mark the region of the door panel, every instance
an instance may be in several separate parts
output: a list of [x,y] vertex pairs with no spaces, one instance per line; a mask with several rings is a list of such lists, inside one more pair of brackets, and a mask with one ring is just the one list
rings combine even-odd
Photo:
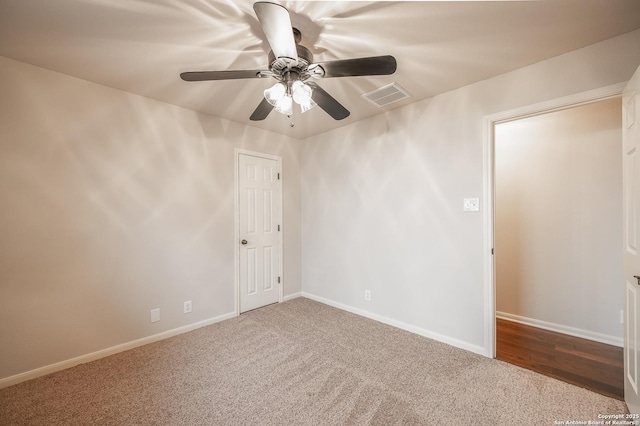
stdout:
[[257,293],[257,252],[256,248],[247,248],[247,256],[246,265],[243,269],[246,273],[246,289],[247,295],[253,295]]
[[625,211],[626,223],[625,234],[626,250],[632,255],[636,255],[637,247],[637,231],[636,227],[637,215],[637,201],[634,195],[637,191],[637,173],[636,168],[637,158],[637,151],[635,146],[625,146],[624,155],[625,167],[624,171],[625,175]]
[[637,360],[637,334],[636,330],[637,318],[636,293],[636,289],[634,284],[627,281],[626,308],[626,314],[625,323],[627,324],[626,333],[625,357],[627,361],[625,368],[626,373],[625,374],[634,394],[638,394],[637,383],[638,377]]
[[264,255],[264,282],[263,280],[264,288],[263,286],[264,291],[269,291],[273,289],[273,272],[272,268],[273,262],[273,247],[265,246],[263,251]]
[[263,192],[264,207],[263,209],[264,213],[263,228],[263,232],[268,233],[273,232],[273,191],[269,189],[265,189]]
[[246,214],[246,231],[247,235],[254,235],[257,231],[257,212],[256,208],[257,200],[257,193],[255,188],[246,188],[247,205],[243,210]]
[[239,257],[240,313],[280,301],[280,287],[278,283],[280,259],[280,246],[278,226],[280,199],[280,187],[278,179],[278,160],[245,154],[239,154],[238,159],[239,240]]
[[639,281],[635,276],[640,276],[640,255],[638,251],[638,232],[640,228],[639,224],[638,209],[640,194],[640,168],[638,150],[640,143],[640,110],[637,106],[637,99],[640,92],[640,69],[639,67],[623,92],[623,158],[624,238],[623,259],[625,279],[625,310],[624,357],[625,383],[625,400],[631,413],[640,414],[640,396],[638,390],[639,343],[638,338],[638,301],[639,293],[638,289]]

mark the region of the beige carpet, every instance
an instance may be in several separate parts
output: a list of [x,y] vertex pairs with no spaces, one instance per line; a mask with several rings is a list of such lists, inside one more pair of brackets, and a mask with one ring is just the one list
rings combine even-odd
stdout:
[[344,424],[409,425],[551,425],[557,422],[598,420],[598,414],[622,414],[626,409],[622,402],[495,360],[489,359],[305,299],[301,298],[247,313],[239,317],[182,335],[0,390],[0,425],[340,425]]

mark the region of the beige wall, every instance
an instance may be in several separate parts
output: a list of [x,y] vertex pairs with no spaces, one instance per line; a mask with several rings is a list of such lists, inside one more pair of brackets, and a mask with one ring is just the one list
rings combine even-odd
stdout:
[[[285,295],[300,292],[299,143],[292,139],[190,111],[0,57],[0,379],[82,355],[234,312],[234,147],[238,147],[279,155],[283,157]],[[161,308],[161,322],[150,324],[150,312],[154,308]],[[186,315],[182,313],[184,300],[193,300],[193,313]]]
[[[0,378],[16,374],[233,311],[233,147],[242,147],[282,155],[285,180],[285,294],[303,293],[391,320],[456,345],[482,353],[493,342],[485,342],[483,214],[462,212],[462,199],[483,196],[483,117],[490,114],[628,80],[640,61],[640,30],[302,141],[291,139],[128,94],[5,59],[0,59],[0,242]],[[160,306],[163,320],[151,325],[148,310]],[[181,313],[183,299],[194,300],[194,312],[188,317]],[[364,302],[364,289],[371,289],[372,301]]]
[[619,320],[623,293],[620,286],[622,282],[622,167],[621,100],[617,98],[497,125],[495,131],[495,232],[497,311],[527,320],[542,321],[560,330],[569,327],[587,336],[605,338],[610,342],[622,343],[622,326]]
[[[484,257],[486,253],[484,207],[477,213],[463,212],[463,198],[483,198],[484,158],[483,141],[485,117],[502,112],[627,81],[640,63],[640,30],[612,39],[462,88],[305,140],[301,152],[302,187],[303,291],[312,296],[479,353],[490,353],[493,343],[487,340],[487,314]],[[371,302],[364,299],[365,289],[371,290]]]

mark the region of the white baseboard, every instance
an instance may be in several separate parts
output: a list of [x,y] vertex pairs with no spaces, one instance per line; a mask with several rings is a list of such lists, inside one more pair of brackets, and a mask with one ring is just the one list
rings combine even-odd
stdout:
[[199,322],[174,329],[108,348],[39,368],[15,375],[0,379],[0,389],[39,377],[99,359],[141,346],[162,340],[232,318],[237,316],[236,312],[226,314]]
[[[236,317],[237,313],[233,312],[213,318],[115,346],[60,362],[15,375],[0,379],[0,389],[39,377],[122,352],[128,350],[165,339],[229,319]],[[484,347],[475,345],[418,327],[328,299],[304,292],[298,292],[283,297],[283,302],[303,297],[395,327],[481,355],[487,355]],[[502,312],[496,312],[496,317],[515,322],[616,346],[623,347],[623,339],[617,337],[552,323],[519,316]]]
[[283,297],[282,302],[284,302],[295,299],[303,296],[302,292],[297,292]]
[[620,347],[623,347],[623,338],[608,335],[572,327],[534,319],[497,311],[496,314],[496,318],[498,318],[551,331],[599,342]]
[[437,333],[415,326],[399,321],[376,314],[370,312],[359,308],[354,307],[308,293],[302,292],[302,296],[321,303],[352,313],[419,335],[475,353],[486,356],[486,348],[475,345]]

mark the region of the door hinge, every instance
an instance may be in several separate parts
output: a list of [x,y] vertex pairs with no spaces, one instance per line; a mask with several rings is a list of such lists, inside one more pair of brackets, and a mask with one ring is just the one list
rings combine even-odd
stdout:
[[278,280],[279,285],[281,282],[281,278],[279,275]]
[[280,180],[280,173],[277,173],[277,179]]
[[279,223],[277,229],[279,233],[280,231],[280,226]]
[[494,255],[494,248],[491,249],[491,254]]

